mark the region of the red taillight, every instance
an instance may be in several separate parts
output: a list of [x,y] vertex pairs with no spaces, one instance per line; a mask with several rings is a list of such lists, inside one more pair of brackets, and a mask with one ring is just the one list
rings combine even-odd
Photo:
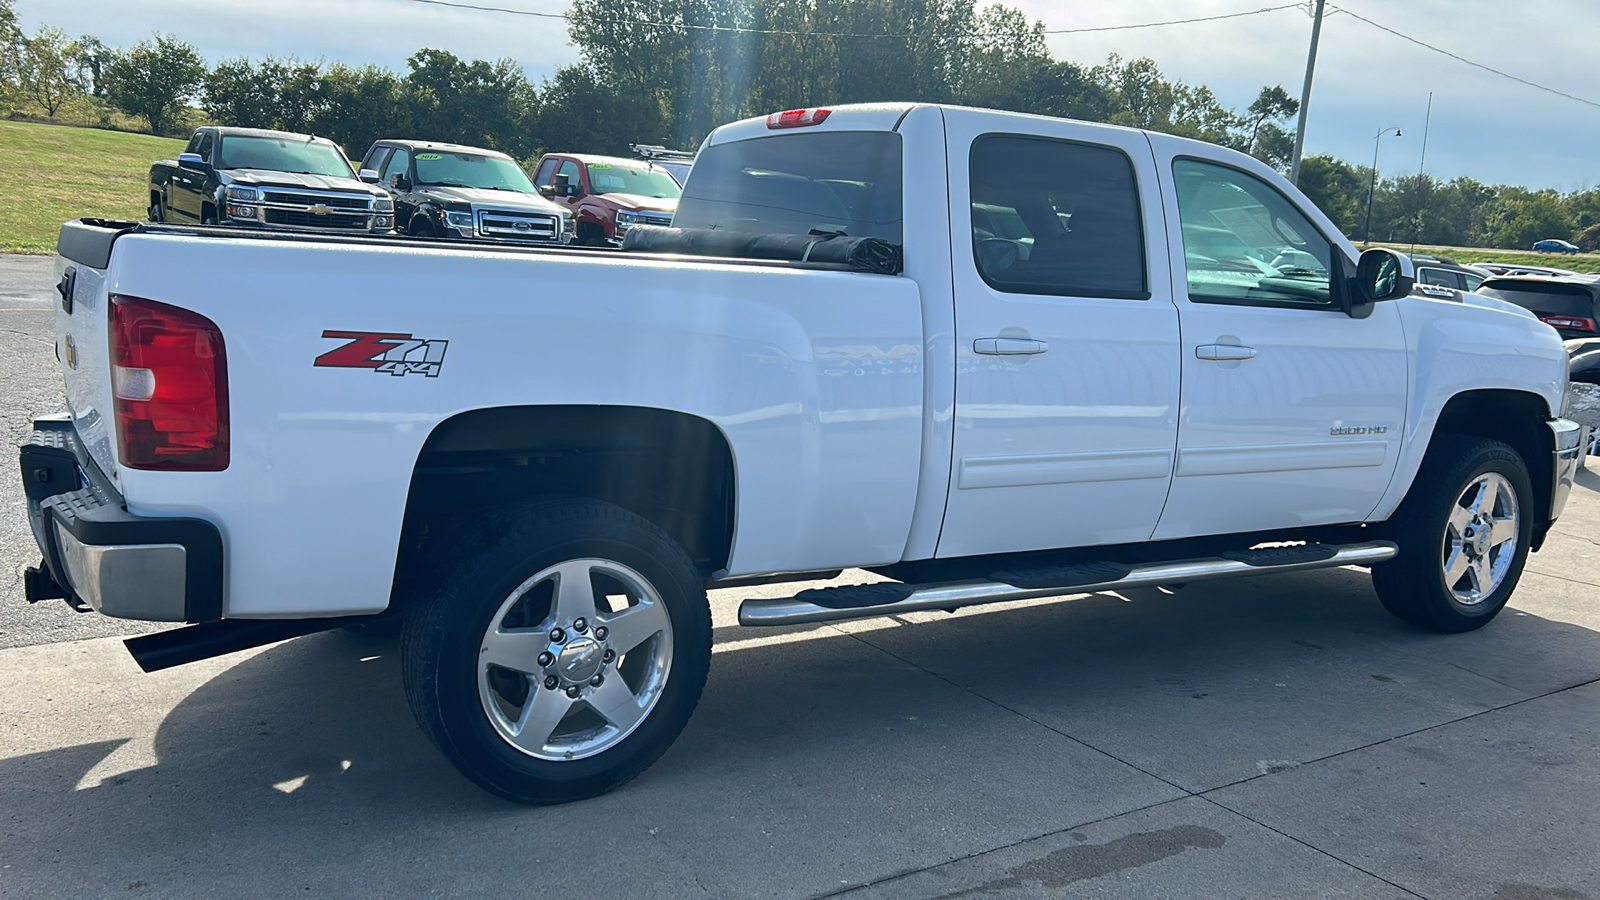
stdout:
[[225,349],[221,331],[210,319],[193,312],[146,299],[111,294],[111,345],[112,385],[122,464],[133,469],[180,471],[221,471],[229,466],[228,386]]
[[766,120],[766,126],[770,129],[775,129],[801,127],[820,124],[830,115],[831,110],[823,108],[789,110],[769,115]]
[[1573,330],[1596,331],[1596,322],[1590,318],[1554,316],[1547,316],[1540,319],[1553,327]]

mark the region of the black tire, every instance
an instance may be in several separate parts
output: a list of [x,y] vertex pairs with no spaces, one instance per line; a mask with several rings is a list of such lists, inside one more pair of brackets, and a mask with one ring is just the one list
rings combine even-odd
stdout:
[[[408,700],[419,724],[442,753],[468,778],[492,794],[520,803],[557,804],[598,796],[634,778],[661,756],[683,729],[699,700],[710,666],[711,628],[703,578],[682,548],[657,526],[613,504],[582,499],[541,501],[509,512],[492,514],[457,542],[438,589],[407,612],[401,642],[402,673]],[[581,626],[557,609],[569,600],[556,569],[587,573],[596,617]],[[521,669],[489,664],[498,645]],[[535,723],[542,718],[550,725],[541,737]],[[613,606],[619,589],[630,605]],[[560,683],[554,691],[545,686],[552,677]]]
[[[1504,607],[1520,578],[1530,546],[1535,511],[1531,481],[1524,460],[1511,446],[1496,440],[1460,435],[1439,435],[1430,449],[1406,498],[1383,532],[1401,548],[1395,559],[1372,566],[1374,588],[1386,609],[1401,620],[1440,632],[1457,633],[1484,627]],[[1493,495],[1481,493],[1483,486],[1494,486]]]
[[598,247],[609,246],[602,226],[592,223],[580,223],[578,229],[578,243],[583,246]]
[[148,221],[155,223],[160,223],[164,221],[162,209],[162,198],[158,195],[153,193],[151,197],[151,203],[147,210]]
[[421,239],[435,239],[438,235],[424,214],[414,214],[409,225],[409,235]]

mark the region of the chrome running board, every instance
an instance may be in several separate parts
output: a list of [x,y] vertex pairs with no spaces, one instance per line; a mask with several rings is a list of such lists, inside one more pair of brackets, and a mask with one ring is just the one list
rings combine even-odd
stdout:
[[1255,574],[1290,572],[1349,565],[1369,565],[1395,557],[1398,546],[1384,540],[1345,545],[1312,545],[1230,553],[1222,557],[1129,565],[1094,563],[1029,571],[994,573],[990,579],[916,585],[892,582],[808,590],[786,599],[745,599],[739,610],[739,624],[747,626],[771,626],[813,623],[891,615],[923,610],[951,610],[962,607],[1082,593],[1177,584]]

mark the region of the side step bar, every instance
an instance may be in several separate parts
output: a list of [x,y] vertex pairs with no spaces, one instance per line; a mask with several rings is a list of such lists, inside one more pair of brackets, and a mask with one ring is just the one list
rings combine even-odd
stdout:
[[1289,572],[1349,565],[1369,565],[1395,557],[1398,546],[1385,540],[1345,545],[1318,544],[1229,552],[1220,557],[1145,564],[1091,563],[990,574],[989,579],[915,585],[893,582],[807,590],[787,599],[749,599],[740,604],[739,623],[745,626],[769,626],[803,624],[891,615],[923,610],[952,610],[961,607],[1071,594],[1185,583],[1253,574]]

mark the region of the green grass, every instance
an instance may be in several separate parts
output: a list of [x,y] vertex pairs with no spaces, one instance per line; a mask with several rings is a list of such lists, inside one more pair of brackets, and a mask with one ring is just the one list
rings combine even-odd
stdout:
[[150,165],[154,160],[175,158],[184,145],[180,140],[87,128],[0,121],[0,252],[53,253],[60,224],[68,220],[84,216],[138,220],[145,218],[148,201],[146,187]]
[[[1593,253],[1563,254],[1500,250],[1485,248],[1461,248],[1420,244],[1415,246],[1415,252],[1449,258],[1458,263],[1466,264],[1485,261],[1559,268],[1585,273],[1600,272],[1600,254]],[[1411,252],[1411,244],[1383,244],[1379,243],[1375,246],[1385,246],[1405,252]]]

